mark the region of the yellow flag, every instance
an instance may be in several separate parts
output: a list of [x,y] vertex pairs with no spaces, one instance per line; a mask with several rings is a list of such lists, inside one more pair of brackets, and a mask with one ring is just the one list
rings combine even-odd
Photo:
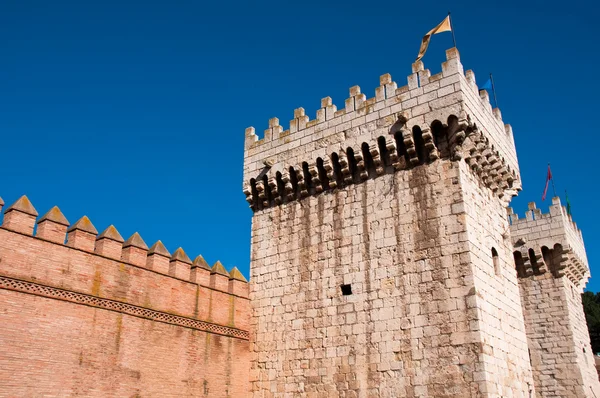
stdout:
[[415,62],[420,60],[424,56],[429,44],[431,36],[442,32],[451,31],[450,15],[448,15],[443,21],[430,31],[423,37],[421,45],[418,56]]

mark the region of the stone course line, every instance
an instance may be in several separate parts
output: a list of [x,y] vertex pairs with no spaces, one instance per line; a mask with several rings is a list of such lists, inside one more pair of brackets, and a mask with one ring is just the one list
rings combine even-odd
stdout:
[[3,289],[32,294],[43,297],[52,298],[79,304],[115,311],[138,317],[203,331],[241,339],[245,340],[249,340],[249,332],[229,327],[222,326],[198,320],[166,313],[120,302],[65,290],[8,277],[0,276],[0,289]]

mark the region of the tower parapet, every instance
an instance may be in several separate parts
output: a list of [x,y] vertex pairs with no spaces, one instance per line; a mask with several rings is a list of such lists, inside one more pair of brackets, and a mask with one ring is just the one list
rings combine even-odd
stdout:
[[508,208],[508,215],[511,222],[511,235],[515,249],[520,254],[516,254],[518,271],[520,276],[525,277],[537,273],[551,272],[555,277],[566,276],[582,293],[590,276],[590,271],[581,230],[577,226],[567,211],[566,207],[561,205],[560,197],[554,197],[548,213],[543,213],[534,202],[529,203],[525,218],[519,218],[512,208]]
[[440,158],[464,159],[486,185],[499,195],[509,199],[520,189],[519,171],[511,126],[503,124],[500,111],[491,107],[487,92],[478,90],[473,71],[463,71],[458,51],[454,48],[446,50],[446,61],[442,65],[442,72],[432,76],[420,60],[414,64],[406,86],[398,87],[389,74],[382,75],[374,97],[367,99],[358,86],[350,87],[350,96],[339,111],[330,97],[323,98],[315,119],[310,119],[303,108],[296,109],[287,129],[281,126],[278,118],[271,119],[262,139],[257,136],[253,127],[246,129],[243,190],[251,207],[255,210],[314,194],[353,182],[353,173],[358,172],[358,181],[368,179],[370,165],[378,176],[387,170],[402,170]]

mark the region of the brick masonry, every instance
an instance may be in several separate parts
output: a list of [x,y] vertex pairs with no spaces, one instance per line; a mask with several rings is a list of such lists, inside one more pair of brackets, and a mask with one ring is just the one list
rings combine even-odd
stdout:
[[54,396],[173,396],[241,397],[248,391],[248,337],[249,315],[248,286],[236,269],[225,276],[212,271],[200,257],[193,264],[181,249],[170,258],[161,243],[149,251],[139,234],[125,242],[112,226],[98,236],[87,217],[70,227],[69,244],[64,244],[68,223],[56,207],[39,220],[36,236],[31,235],[37,213],[25,196],[6,212],[0,234],[0,342],[3,348],[0,357],[0,396],[13,397]]

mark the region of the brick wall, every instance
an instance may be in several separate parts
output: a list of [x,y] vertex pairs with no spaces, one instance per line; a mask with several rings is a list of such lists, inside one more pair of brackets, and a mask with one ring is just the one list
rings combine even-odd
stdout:
[[[0,234],[0,325],[0,378],[3,382],[0,396],[14,397],[39,396],[178,396],[243,397],[248,390],[248,347],[249,303],[247,297],[247,283],[190,261],[182,250],[169,257],[153,255],[130,259],[142,265],[110,258],[130,252],[111,228],[86,245],[86,240],[71,240],[72,248],[55,239],[51,241],[40,237],[52,230],[60,234],[62,225],[53,218],[41,228],[39,223],[36,237],[30,235],[36,215],[24,213],[23,198],[5,215]],[[101,245],[104,236],[111,238]],[[152,264],[156,266],[153,270],[147,268]]]

